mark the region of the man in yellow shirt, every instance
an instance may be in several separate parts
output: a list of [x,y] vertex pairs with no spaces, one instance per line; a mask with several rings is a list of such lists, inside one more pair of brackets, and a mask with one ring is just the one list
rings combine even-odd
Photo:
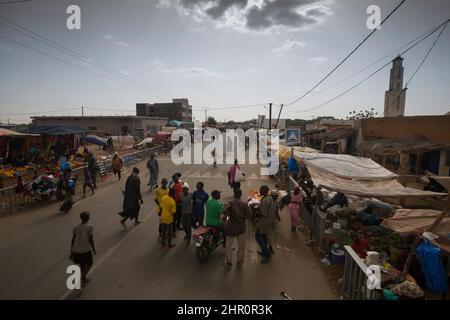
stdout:
[[166,244],[166,238],[168,242],[168,248],[171,248],[175,246],[175,244],[172,244],[172,231],[174,219],[174,215],[176,212],[176,203],[173,197],[175,196],[175,189],[171,188],[168,195],[164,195],[160,201],[161,211],[161,218],[162,240],[162,244],[164,248]]
[[[161,206],[161,202],[162,198],[166,195],[168,195],[169,190],[167,187],[167,183],[168,183],[167,179],[163,178],[161,182],[161,187],[157,189],[156,188],[154,200],[155,202],[158,206],[157,208],[158,212],[158,216],[161,217],[162,208]],[[158,240],[162,242],[162,229],[161,222],[160,220],[159,227],[159,236]]]

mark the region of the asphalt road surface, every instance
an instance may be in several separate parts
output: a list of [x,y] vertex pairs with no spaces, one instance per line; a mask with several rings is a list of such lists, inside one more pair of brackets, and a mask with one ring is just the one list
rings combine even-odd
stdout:
[[[162,249],[158,240],[158,220],[152,193],[147,189],[148,174],[144,164],[140,163],[144,204],[139,218],[144,222],[136,227],[129,222],[126,230],[120,226],[118,213],[121,209],[123,198],[121,191],[131,170],[127,168],[121,181],[114,177],[100,184],[95,195],[82,199],[80,194],[76,195],[74,208],[67,214],[58,212],[58,203],[47,203],[21,213],[16,213],[0,218],[0,299],[280,299],[280,291],[286,291],[292,299],[336,299],[316,258],[306,245],[302,234],[290,232],[288,208],[281,213],[282,221],[277,227],[275,254],[267,264],[261,264],[257,252],[257,246],[251,226],[247,230],[247,244],[244,265],[239,270],[235,266],[229,271],[222,266],[225,252],[224,248],[218,248],[205,263],[200,264],[195,258],[193,242],[189,246],[183,240],[184,232],[179,232],[173,249]],[[89,276],[92,280],[83,290],[68,290],[66,284],[67,277],[66,268],[70,265],[69,254],[72,228],[79,223],[79,213],[86,210],[91,213],[91,223],[94,227],[94,237],[98,253],[94,258],[94,265]],[[222,190],[222,201],[227,202],[233,195],[227,184],[226,174],[230,165],[219,165],[218,169],[205,165],[173,165],[168,156],[159,158],[160,176],[169,178],[175,172],[181,172],[193,191],[197,181],[203,181],[208,194],[214,189]],[[243,165],[242,169],[247,175],[247,181],[242,184],[244,197],[251,190],[265,184],[272,188],[274,183],[267,177],[259,175],[259,165]]]

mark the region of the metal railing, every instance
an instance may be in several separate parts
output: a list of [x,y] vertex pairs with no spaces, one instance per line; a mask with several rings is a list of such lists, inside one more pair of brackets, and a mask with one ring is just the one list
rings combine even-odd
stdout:
[[320,210],[317,206],[313,206],[314,208],[313,212],[311,213],[307,210],[305,206],[302,206],[302,211],[301,215],[303,223],[308,227],[310,234],[310,240],[311,240],[317,243],[318,248],[322,250],[326,250],[326,244],[324,239],[326,226],[326,213]]
[[343,295],[344,299],[351,300],[377,300],[379,295],[377,289],[369,289],[367,285],[367,281],[368,277],[366,273],[368,267],[362,259],[358,255],[350,246],[344,246],[345,252],[345,261],[343,283]]
[[[0,216],[22,210],[35,202],[35,199],[28,195],[23,193],[16,193],[16,186],[11,186],[11,187],[0,189]],[[121,156],[125,167],[129,167],[146,160],[150,158],[150,155],[156,152],[163,152],[163,146],[156,146],[151,148],[135,152]],[[77,187],[84,185],[84,176],[83,171],[85,166],[74,169],[72,174],[78,176],[77,183]],[[112,172],[111,164],[111,159],[103,161],[97,161],[105,167],[107,175]],[[32,181],[24,181],[24,183],[29,183]]]

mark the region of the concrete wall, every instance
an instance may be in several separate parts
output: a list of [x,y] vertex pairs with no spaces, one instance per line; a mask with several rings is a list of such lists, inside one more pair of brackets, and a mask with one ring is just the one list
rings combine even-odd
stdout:
[[73,126],[95,130],[105,131],[106,132],[113,135],[121,135],[126,128],[128,134],[140,136],[147,131],[159,131],[165,123],[166,125],[167,119],[161,118],[157,118],[153,119],[149,118],[133,117],[89,117],[50,117],[46,118],[42,117],[34,118],[32,122],[36,125],[64,125]]
[[365,119],[361,120],[361,133],[365,141],[369,138],[385,138],[404,139],[409,137],[414,134],[419,134],[435,142],[445,144],[450,144],[450,115],[443,115],[439,116],[423,116],[401,117],[377,118]]

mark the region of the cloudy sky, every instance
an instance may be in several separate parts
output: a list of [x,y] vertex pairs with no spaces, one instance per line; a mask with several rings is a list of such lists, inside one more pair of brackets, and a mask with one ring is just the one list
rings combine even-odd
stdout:
[[[109,0],[35,0],[2,5],[0,1],[0,121],[22,122],[29,120],[30,114],[79,115],[84,105],[86,114],[133,114],[136,102],[162,102],[186,96],[194,108],[194,117],[204,119],[204,109],[219,120],[247,120],[268,112],[263,106],[229,109],[225,108],[267,103],[286,104],[295,100],[315,84],[370,32],[367,26],[367,7],[372,4],[379,5],[382,19],[401,1],[381,0],[140,0],[115,1]],[[405,4],[336,72],[308,96],[284,109],[283,118],[309,118],[321,116],[345,117],[349,111],[371,108],[383,113],[384,91],[388,89],[389,66],[346,95],[320,108],[305,112],[340,94],[392,59],[405,48],[407,43],[449,18],[450,14],[450,0],[407,0]],[[426,61],[409,86],[406,101],[406,115],[443,114],[450,111],[449,77],[450,73],[450,27],[448,27]],[[405,77],[409,79],[436,38],[436,33],[404,55]],[[75,3],[81,8],[81,30],[68,30],[66,7]],[[46,45],[38,35],[44,36],[50,46]],[[23,27],[35,33],[27,36]]]

